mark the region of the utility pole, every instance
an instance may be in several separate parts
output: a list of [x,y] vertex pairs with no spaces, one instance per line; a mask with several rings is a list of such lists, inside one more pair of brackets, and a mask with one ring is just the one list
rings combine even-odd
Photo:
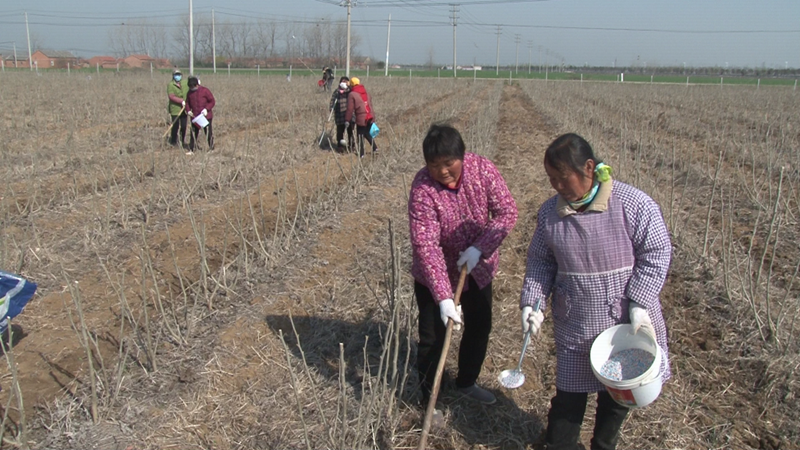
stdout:
[[501,26],[497,24],[497,32],[496,30],[497,38],[497,45],[496,66],[496,76],[500,75],[499,74],[499,58],[500,44]]
[[515,70],[515,74],[518,73],[519,51],[519,46],[521,38],[519,34],[516,34],[515,37],[516,51]]
[[216,69],[216,59],[215,38],[215,22],[214,9],[212,9],[212,51],[213,67],[213,71],[216,75],[217,70]]
[[531,54],[532,56],[533,41],[529,39],[528,43],[529,55],[528,74],[532,73],[531,72],[531,63],[532,59]]
[[33,71],[33,66],[31,48],[30,37],[27,12],[25,12],[25,22],[26,26],[27,42],[28,47],[29,63],[30,70]]
[[386,51],[385,66],[385,71],[384,75],[388,77],[389,59],[390,41],[391,19],[391,15],[390,13],[388,18],[387,41]]
[[453,3],[452,7],[453,33],[453,70],[454,78],[457,77],[457,57],[456,48],[457,50],[456,30],[458,15],[457,17],[458,9],[457,9],[459,5]]
[[194,60],[194,51],[193,28],[193,17],[192,0],[189,0],[189,74],[193,76]]
[[538,65],[539,70],[538,68],[539,73],[541,73],[542,65],[541,65],[542,47],[540,44],[538,47],[539,52]]
[[13,42],[13,46],[14,62],[15,68],[18,68],[17,55],[16,50],[16,46],[15,41]]
[[349,79],[350,75],[350,56],[351,34],[350,36],[351,28],[351,8],[352,0],[347,0],[347,36],[346,43],[347,47],[346,52],[346,72],[345,74]]

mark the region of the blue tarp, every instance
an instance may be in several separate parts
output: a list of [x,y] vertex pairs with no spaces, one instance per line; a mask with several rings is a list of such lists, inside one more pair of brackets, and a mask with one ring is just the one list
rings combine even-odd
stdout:
[[0,271],[0,319],[0,333],[6,332],[8,324],[8,319],[13,318],[22,312],[27,303],[33,296],[37,288],[36,284],[26,280],[16,275]]

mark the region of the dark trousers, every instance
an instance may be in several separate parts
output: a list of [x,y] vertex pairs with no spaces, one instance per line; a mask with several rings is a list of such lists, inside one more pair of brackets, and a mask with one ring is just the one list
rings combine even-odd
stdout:
[[[203,128],[203,130],[207,137],[208,147],[209,151],[214,149],[214,142],[212,124],[212,119],[208,119],[209,124]],[[198,138],[200,130],[196,125],[192,124],[192,127],[189,147],[190,151],[194,151],[195,147],[196,139]]]
[[[547,450],[576,450],[587,402],[588,393],[572,393],[556,389],[556,394],[551,401],[551,408],[548,414],[548,423],[546,433]],[[617,443],[620,429],[628,413],[628,408],[615,402],[605,390],[597,393],[597,406],[594,432],[590,448],[592,450],[615,450]]]
[[373,152],[377,150],[377,146],[374,141],[369,132],[372,123],[369,123],[365,126],[357,125],[357,134],[359,137],[359,153],[362,157],[365,153],[364,148],[364,139],[371,145]]
[[183,146],[185,139],[187,123],[187,116],[184,112],[179,116],[171,116],[171,122],[172,124],[170,133],[170,145],[174,146],[178,146],[178,132],[180,129],[180,145]]
[[[492,283],[480,290],[473,278],[468,276],[469,290],[462,293],[460,302],[463,314],[463,324],[458,363],[458,375],[455,382],[458,388],[473,386],[481,371],[485,357],[492,323]],[[417,354],[417,366],[423,397],[423,405],[427,405],[435,378],[436,368],[443,348],[446,328],[441,318],[439,307],[429,289],[416,281],[414,289],[419,311],[419,340]]]
[[336,138],[338,147],[340,140],[341,142],[344,138],[345,129],[347,132],[347,145],[348,149],[352,148],[354,139],[353,133],[353,129],[350,127],[346,127],[345,124],[336,124],[337,131]]

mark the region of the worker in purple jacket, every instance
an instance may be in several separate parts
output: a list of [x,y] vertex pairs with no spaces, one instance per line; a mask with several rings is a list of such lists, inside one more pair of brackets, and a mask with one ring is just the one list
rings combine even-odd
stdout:
[[648,195],[629,185],[610,179],[610,167],[598,160],[588,142],[576,134],[565,134],[554,141],[545,152],[544,167],[556,194],[539,208],[536,228],[528,251],[526,272],[521,293],[522,325],[524,332],[538,333],[544,318],[544,303],[550,297],[557,357],[556,393],[551,402],[546,433],[547,450],[576,450],[589,393],[597,392],[596,418],[591,450],[611,450],[616,448],[619,432],[629,409],[615,402],[592,372],[589,354],[594,339],[603,331],[618,324],[631,323],[635,332],[648,332],[655,336],[663,354],[660,370],[662,382],[671,376],[668,358],[667,330],[659,298],[671,260],[670,238],[659,207]]
[[[423,397],[422,404],[428,404],[438,362],[443,347],[447,321],[451,319],[458,325],[463,323],[464,328],[460,346],[456,386],[461,393],[484,404],[492,404],[496,400],[494,395],[476,384],[484,361],[492,322],[492,280],[498,268],[499,246],[514,226],[518,215],[515,202],[504,180],[492,162],[479,155],[465,152],[465,145],[460,134],[455,128],[445,125],[432,125],[423,142],[423,153],[426,164],[416,175],[411,187],[408,208],[413,258],[411,272],[415,280],[414,290],[419,310],[419,341],[417,355],[417,365]],[[465,263],[469,274],[458,308],[454,305],[454,291],[458,283],[460,269]]]

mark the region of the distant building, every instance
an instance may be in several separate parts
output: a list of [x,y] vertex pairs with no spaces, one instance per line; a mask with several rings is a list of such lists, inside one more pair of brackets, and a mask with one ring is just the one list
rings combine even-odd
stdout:
[[54,68],[58,69],[67,68],[68,64],[74,67],[77,63],[77,59],[70,51],[42,50],[35,50],[31,57],[31,60],[34,66],[39,69],[47,69]]
[[5,56],[2,58],[2,62],[5,68],[28,68],[30,67],[27,56],[23,57],[21,55],[17,55],[16,60],[16,65],[15,62],[15,58],[13,54],[11,55]]
[[122,59],[122,61],[127,67],[132,68],[149,68],[151,64],[155,67],[157,66],[157,61],[153,58],[147,55],[139,54],[133,54],[135,55],[130,55]]
[[117,58],[110,56],[94,56],[88,60],[88,67],[93,68],[116,69],[119,60]]

